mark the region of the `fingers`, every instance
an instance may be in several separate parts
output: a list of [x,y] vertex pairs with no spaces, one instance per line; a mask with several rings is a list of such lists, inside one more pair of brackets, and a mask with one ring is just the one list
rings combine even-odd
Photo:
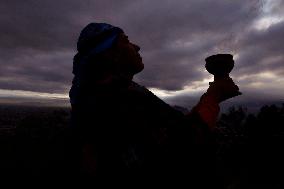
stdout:
[[243,93],[239,92],[239,88],[234,82],[232,79],[232,78],[227,77],[229,78],[223,78],[213,82],[209,82],[209,86],[210,85],[206,93],[216,97],[216,99],[219,99],[219,102],[238,96],[242,94]]

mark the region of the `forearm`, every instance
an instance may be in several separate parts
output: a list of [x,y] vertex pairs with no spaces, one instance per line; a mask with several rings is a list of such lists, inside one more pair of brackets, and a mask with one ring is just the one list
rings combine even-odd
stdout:
[[220,112],[220,108],[218,103],[216,99],[212,96],[211,96],[206,93],[200,98],[200,100],[196,106],[195,106],[187,116],[190,117],[194,116],[199,118],[195,118],[197,119],[201,119],[199,120],[208,126],[207,127],[211,130],[213,130],[216,126],[216,124],[219,112]]

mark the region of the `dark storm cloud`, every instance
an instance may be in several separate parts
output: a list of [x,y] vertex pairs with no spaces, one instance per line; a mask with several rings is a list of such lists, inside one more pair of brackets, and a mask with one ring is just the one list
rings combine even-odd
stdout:
[[13,89],[46,92],[67,92],[71,82],[72,76],[72,59],[75,52],[78,35],[81,29],[90,21],[105,21],[110,22],[108,15],[111,17],[107,8],[114,10],[124,6],[127,1],[123,3],[117,3],[109,1],[83,1],[85,2],[64,0],[58,1],[50,1],[46,0],[40,1],[35,0],[19,1],[0,1],[1,12],[0,23],[0,49],[1,53],[0,64],[0,88],[5,89]]
[[[168,90],[181,90],[186,86],[210,76],[204,70],[204,59],[211,54],[220,53],[237,53],[239,57],[236,62],[236,66],[232,74],[237,80],[243,76],[267,71],[273,71],[283,78],[283,55],[284,43],[282,35],[284,23],[278,23],[263,31],[259,31],[251,28],[253,22],[261,17],[261,9],[263,5],[260,1],[196,0],[163,1],[159,0],[133,0],[115,1],[107,0],[83,1],[67,0],[53,1],[45,0],[7,1],[0,1],[1,12],[0,21],[0,49],[1,53],[0,64],[0,89],[14,89],[44,92],[54,92],[63,93],[67,92],[72,80],[72,59],[75,52],[77,38],[81,29],[90,22],[107,22],[122,27],[133,42],[141,46],[141,52],[145,65],[145,70],[135,78],[144,86]],[[272,11],[281,13],[283,2]],[[245,84],[250,81],[239,81]]]
[[256,70],[261,71],[261,69],[265,70],[265,69],[269,70],[269,69],[274,71],[277,70],[283,70],[284,68],[283,62],[284,60],[283,54],[284,52],[284,41],[283,37],[284,25],[284,21],[273,26],[266,31],[253,34],[250,34],[250,36],[248,36],[247,40],[243,46],[248,47],[246,48],[251,49],[252,53],[250,54],[252,57],[254,52],[255,54],[255,62],[250,62],[252,63],[251,65],[259,65],[258,70],[256,66],[253,68]]
[[43,92],[67,92],[67,85],[71,85],[71,74],[67,74],[71,71],[71,63],[67,60],[71,57],[70,53],[50,53],[48,54],[40,52],[34,51],[25,52],[25,55],[20,56],[16,58],[16,57],[10,60],[5,61],[5,64],[1,64],[0,75],[1,73],[0,81],[0,85],[2,89],[13,89]]
[[[239,29],[244,27],[258,15],[259,5],[256,1],[247,2],[209,1],[186,1],[166,2],[156,1],[149,6],[146,6],[147,0],[133,4],[131,11],[127,12],[128,17],[127,22],[129,30],[127,30],[142,46],[142,53],[145,57],[144,61],[146,65],[145,71],[138,77],[139,81],[143,83],[147,86],[160,88],[170,90],[178,90],[182,89],[184,85],[203,78],[204,74],[199,70],[204,69],[204,58],[219,45],[233,41]],[[140,11],[138,10],[142,7],[148,7]],[[226,51],[233,51],[227,47]]]
[[[118,3],[118,1],[105,1],[101,0],[97,1],[85,0],[87,1],[63,0],[55,1],[43,0],[39,1],[35,0],[18,1],[12,0],[7,1],[5,0],[0,2],[1,8],[1,20],[0,25],[1,29],[0,34],[1,48],[30,48],[47,51],[66,49],[73,48],[76,43],[77,36],[79,32],[88,21],[102,20],[109,21],[108,17],[114,16],[112,15],[108,16],[110,8],[114,10],[124,5],[124,3]],[[90,19],[90,16],[92,18],[96,17],[96,19]]]
[[1,13],[3,16],[1,20],[1,47],[10,48],[31,48],[39,50],[56,50],[62,48],[68,48],[74,43],[70,40],[74,34],[74,29],[72,29],[70,33],[69,29],[76,26],[76,22],[72,22],[72,17],[69,11],[74,3],[66,1],[59,1],[55,3],[55,1],[34,1],[30,0],[24,1],[10,1],[1,1],[1,6],[2,8]]

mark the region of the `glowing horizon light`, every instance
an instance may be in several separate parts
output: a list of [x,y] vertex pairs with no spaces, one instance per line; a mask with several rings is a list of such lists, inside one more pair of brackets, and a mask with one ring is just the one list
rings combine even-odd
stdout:
[[49,99],[65,99],[69,98],[68,95],[68,94],[55,93],[51,93],[35,92],[31,91],[17,90],[12,90],[0,89],[0,98],[6,97],[15,98],[32,98]]
[[279,78],[275,73],[267,71],[259,73],[256,74],[244,75],[243,75],[239,77],[238,78],[239,82],[240,81],[251,79],[258,81],[262,79],[270,79],[275,81],[276,80],[280,80],[283,78]]
[[191,96],[198,96],[202,93],[205,92],[209,85],[210,84],[208,83],[213,81],[213,77],[209,77],[211,78],[206,78],[201,81],[196,81],[191,83],[187,85],[182,89],[181,90],[173,91],[165,90],[157,88],[149,88],[149,90],[159,97],[163,99],[180,96],[186,95]]

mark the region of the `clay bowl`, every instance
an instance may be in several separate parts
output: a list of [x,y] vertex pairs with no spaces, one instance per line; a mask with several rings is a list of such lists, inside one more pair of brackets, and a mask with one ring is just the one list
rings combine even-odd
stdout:
[[227,76],[232,70],[234,66],[234,62],[233,57],[231,54],[218,54],[207,57],[205,60],[206,62],[205,67],[207,71],[215,76]]

